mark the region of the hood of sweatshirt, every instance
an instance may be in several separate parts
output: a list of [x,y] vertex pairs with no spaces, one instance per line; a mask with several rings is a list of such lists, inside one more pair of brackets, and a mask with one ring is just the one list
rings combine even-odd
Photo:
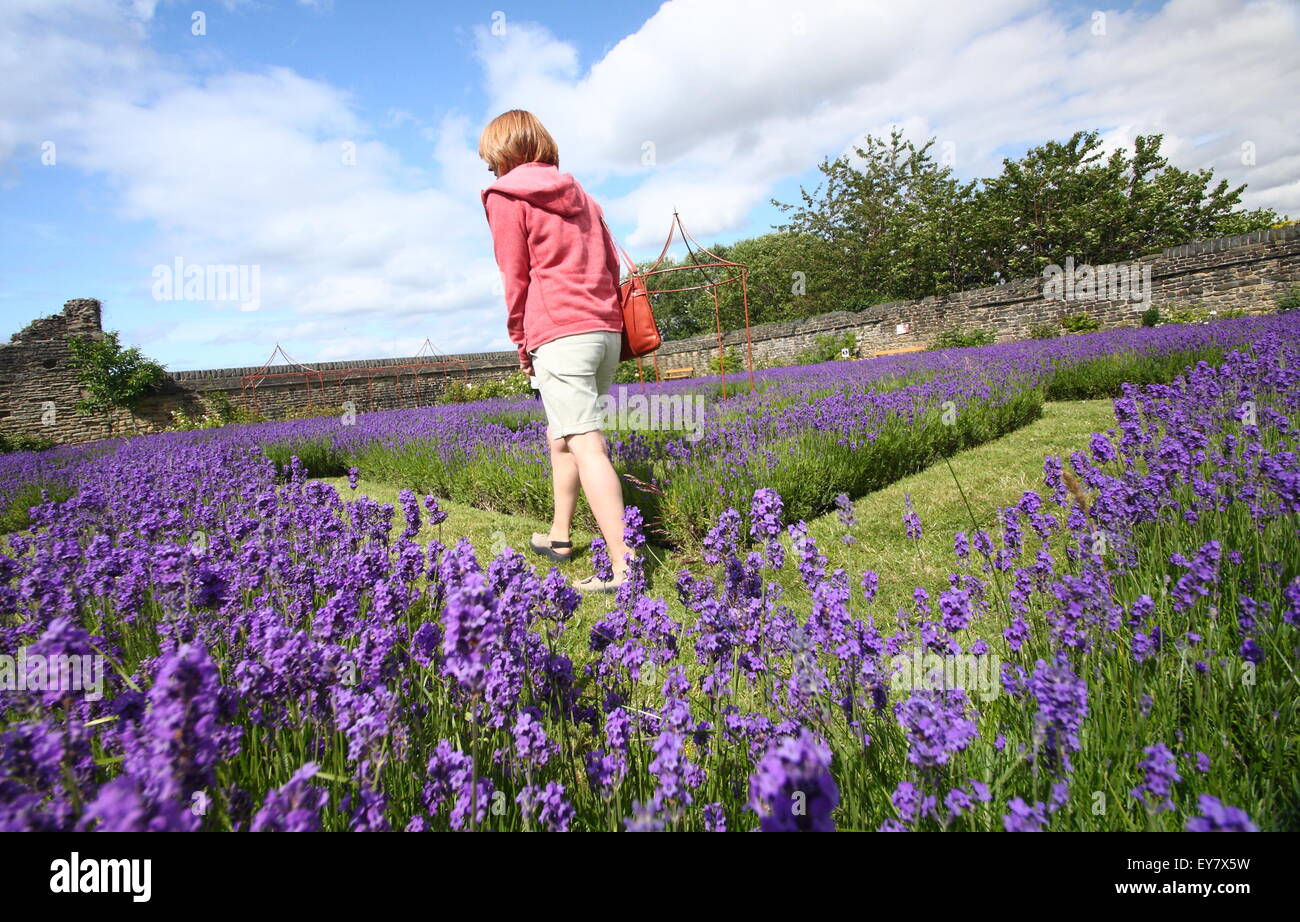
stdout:
[[586,197],[581,187],[570,173],[561,173],[556,166],[539,162],[529,162],[516,167],[499,178],[480,194],[485,205],[489,193],[496,192],[526,201],[535,207],[560,215],[570,217],[582,211],[586,205]]

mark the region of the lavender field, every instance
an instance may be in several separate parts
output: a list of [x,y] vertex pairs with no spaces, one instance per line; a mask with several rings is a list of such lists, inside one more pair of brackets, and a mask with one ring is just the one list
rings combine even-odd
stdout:
[[[0,458],[0,652],[24,650],[25,663],[0,664],[0,830],[1194,830],[1300,829],[1296,665],[1300,639],[1300,469],[1295,420],[1300,407],[1300,316],[1282,314],[763,371],[757,381],[702,379],[649,386],[645,393],[703,398],[699,438],[677,431],[612,433],[614,462],[626,480],[628,542],[648,550],[616,597],[581,600],[571,586],[583,562],[549,570],[511,548],[476,546],[443,525],[452,502],[507,516],[546,516],[551,504],[543,416],[534,401],[497,401],[360,415],[353,426],[328,418],[153,435]],[[877,596],[883,561],[853,571],[829,566],[808,525],[829,516],[852,528],[854,500],[1031,424],[1047,402],[1113,397],[1114,424],[1064,456],[1042,457],[1042,482],[996,516],[950,535],[947,588],[916,588],[909,607],[882,606]],[[45,681],[30,670],[91,661],[105,664],[98,694]],[[396,505],[348,489],[344,476],[399,488]],[[900,507],[896,527],[919,540],[928,523]],[[968,507],[955,473],[951,502]],[[505,543],[526,546],[524,526]]]

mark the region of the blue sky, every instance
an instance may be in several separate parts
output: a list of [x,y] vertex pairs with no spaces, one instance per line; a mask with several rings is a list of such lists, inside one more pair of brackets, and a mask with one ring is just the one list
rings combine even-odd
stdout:
[[[536,112],[558,138],[562,162],[603,204],[615,231],[638,259],[658,252],[675,205],[698,240],[728,242],[767,231],[781,216],[767,200],[796,201],[800,185],[816,185],[818,163],[898,124],[914,139],[950,142],[960,176],[988,175],[1003,157],[1080,128],[1100,128],[1110,145],[1126,143],[1137,133],[1163,132],[1173,162],[1249,183],[1248,203],[1300,215],[1300,132],[1293,102],[1300,15],[1290,0],[1166,0],[1116,8],[1041,0],[931,0],[919,3],[674,0],[668,3],[521,3],[494,17],[494,5],[403,2],[213,2],[205,5],[205,35],[192,35],[193,4],[140,0],[10,0],[0,11],[0,211],[0,337],[77,296],[105,302],[105,325],[172,369],[257,365],[280,343],[297,359],[312,361],[411,354],[427,336],[445,352],[508,348],[498,278],[478,195],[492,178],[475,153],[478,131],[496,113],[515,106]],[[154,297],[155,268],[177,261],[258,267],[258,303]],[[652,165],[641,158],[647,140],[655,145]]]

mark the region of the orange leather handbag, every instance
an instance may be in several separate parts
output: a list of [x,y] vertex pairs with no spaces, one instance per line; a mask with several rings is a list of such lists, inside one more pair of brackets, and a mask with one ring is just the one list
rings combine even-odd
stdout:
[[618,245],[602,216],[602,223],[612,242],[628,265],[628,281],[620,284],[620,302],[623,318],[622,345],[620,359],[624,361],[647,355],[660,347],[662,339],[654,317],[650,296],[643,277],[639,274],[635,263],[622,247]]

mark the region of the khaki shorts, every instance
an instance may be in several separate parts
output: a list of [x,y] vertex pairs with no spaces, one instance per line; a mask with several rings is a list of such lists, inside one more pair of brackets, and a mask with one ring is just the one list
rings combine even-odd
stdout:
[[544,344],[531,352],[535,376],[548,421],[548,438],[553,439],[602,429],[604,421],[597,399],[608,393],[619,362],[621,346],[621,332],[596,331],[562,337]]

